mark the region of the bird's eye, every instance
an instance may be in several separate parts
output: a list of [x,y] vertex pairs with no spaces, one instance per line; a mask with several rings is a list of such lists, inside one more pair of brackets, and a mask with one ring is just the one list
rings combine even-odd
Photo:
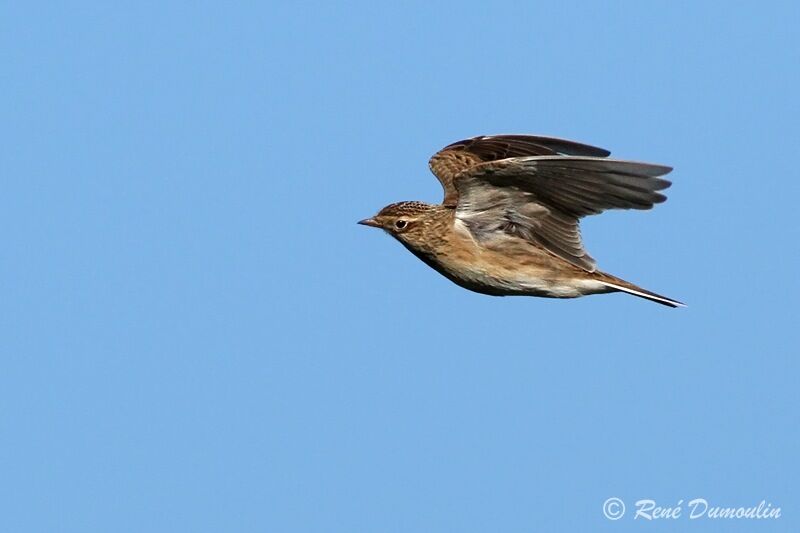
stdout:
[[407,221],[403,220],[397,220],[395,223],[395,227],[398,229],[404,229],[407,225]]

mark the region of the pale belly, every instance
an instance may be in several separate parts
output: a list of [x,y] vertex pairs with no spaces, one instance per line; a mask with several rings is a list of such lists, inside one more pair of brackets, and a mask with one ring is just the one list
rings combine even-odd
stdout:
[[532,272],[525,269],[515,272],[510,272],[500,277],[488,274],[484,269],[469,269],[458,273],[454,272],[449,277],[458,284],[473,291],[495,295],[523,295],[556,298],[573,298],[591,294],[610,292],[607,286],[595,280],[573,278],[557,277],[539,272]]
[[609,287],[578,270],[555,259],[547,252],[526,244],[523,253],[506,254],[489,249],[466,246],[460,246],[455,250],[451,248],[448,253],[435,256],[416,255],[430,266],[455,283],[472,291],[497,296],[523,295],[556,298],[573,298],[591,294],[607,293],[613,291]]

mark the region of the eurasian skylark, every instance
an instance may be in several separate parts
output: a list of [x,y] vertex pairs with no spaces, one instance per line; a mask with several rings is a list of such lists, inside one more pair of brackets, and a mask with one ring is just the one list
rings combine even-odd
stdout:
[[458,285],[476,292],[497,296],[518,295],[564,298],[621,291],[674,308],[684,304],[597,270],[595,261],[583,248],[578,219],[610,209],[649,209],[667,198],[658,192],[670,186],[670,182],[659,177],[670,172],[670,167],[646,163],[608,159],[610,151],[579,143],[555,138],[521,135],[478,136],[451,144],[434,155],[429,162],[430,168],[444,188],[444,200],[440,206],[413,201],[389,204],[376,215],[358,223],[384,229],[421,260]]

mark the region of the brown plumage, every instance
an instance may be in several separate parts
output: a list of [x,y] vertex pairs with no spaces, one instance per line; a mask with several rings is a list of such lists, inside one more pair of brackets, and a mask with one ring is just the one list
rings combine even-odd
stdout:
[[384,229],[424,262],[454,282],[470,290],[491,295],[522,295],[569,298],[592,294],[622,291],[672,307],[684,305],[597,270],[595,260],[583,249],[578,219],[610,209],[649,209],[667,198],[658,191],[669,188],[670,182],[659,177],[671,171],[670,167],[637,162],[608,159],[608,150],[560,139],[521,135],[479,136],[451,144],[434,155],[428,164],[444,188],[444,200],[440,206],[417,202],[400,202],[385,207],[375,216],[359,223]]

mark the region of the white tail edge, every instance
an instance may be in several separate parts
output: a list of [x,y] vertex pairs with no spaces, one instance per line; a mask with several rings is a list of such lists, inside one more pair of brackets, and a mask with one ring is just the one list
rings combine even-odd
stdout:
[[668,306],[673,308],[682,307],[687,307],[687,305],[683,303],[642,289],[627,287],[605,281],[597,280],[609,287],[617,290],[623,292]]

